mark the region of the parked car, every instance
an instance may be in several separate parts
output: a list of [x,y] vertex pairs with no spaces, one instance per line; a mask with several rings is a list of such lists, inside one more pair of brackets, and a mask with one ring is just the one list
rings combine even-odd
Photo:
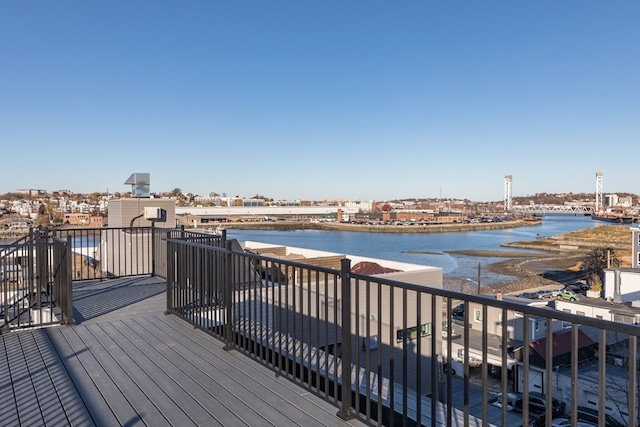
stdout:
[[541,290],[537,292],[537,298],[540,299],[549,299],[555,297],[553,296],[557,296],[557,292],[555,292],[551,290]]
[[[552,420],[551,427],[570,427],[572,426],[571,419],[569,418],[556,418]],[[597,427],[597,424],[593,424],[588,422],[581,421],[577,421],[576,426],[577,427]]]
[[579,297],[575,292],[571,291],[564,290],[559,292],[555,298],[564,300],[575,301],[579,300]]
[[[507,410],[512,411],[517,407],[517,402],[522,400],[522,395],[519,393],[508,393],[506,401],[507,406]],[[487,401],[494,406],[498,407],[502,407],[502,393],[498,393],[494,398]]]
[[[536,414],[546,414],[547,405],[547,398],[545,394],[533,391],[529,391],[529,412]],[[524,404],[524,397],[522,393],[509,392],[507,396],[507,409],[510,411],[522,412]],[[554,418],[563,416],[565,411],[565,403],[556,398],[552,398],[551,402],[552,412],[552,416]],[[498,407],[502,407],[502,397],[501,393],[496,395],[493,399],[490,399],[488,403]]]
[[538,299],[538,292],[525,292],[521,294],[520,293],[519,297],[531,299]]
[[461,317],[464,316],[465,308],[465,303],[461,303],[452,309],[452,315],[455,316]]
[[[541,412],[546,412],[547,402],[547,396],[539,392],[529,391],[529,409]],[[552,411],[552,415],[554,418],[564,415],[565,407],[565,403],[556,398],[551,397]]]
[[[519,393],[511,392],[507,394],[506,405],[509,412],[522,413],[523,409],[523,396]],[[545,412],[538,410],[530,405],[529,414],[528,425],[532,427],[544,427],[545,423]],[[502,407],[502,394],[498,393],[493,399],[489,400],[489,403],[497,407]]]
[[[581,406],[577,406],[577,416],[578,420],[588,422],[597,425],[598,423],[598,410],[592,408]],[[609,414],[605,414],[605,427],[625,427],[625,424],[622,423]]]

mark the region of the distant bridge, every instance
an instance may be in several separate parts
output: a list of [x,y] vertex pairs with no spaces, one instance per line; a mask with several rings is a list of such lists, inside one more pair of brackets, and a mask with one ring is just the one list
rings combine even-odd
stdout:
[[526,213],[556,213],[579,214],[589,215],[594,213],[594,206],[575,206],[559,205],[537,204],[532,204],[530,205],[518,205],[512,206],[512,210],[514,211]]

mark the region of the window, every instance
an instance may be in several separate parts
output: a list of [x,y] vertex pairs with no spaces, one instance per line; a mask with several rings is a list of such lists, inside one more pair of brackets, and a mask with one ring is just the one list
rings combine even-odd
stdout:
[[[396,342],[401,342],[406,339],[407,340],[413,340],[418,338],[418,327],[412,327],[405,330],[397,330]],[[421,325],[419,329],[420,331],[420,337],[423,337],[431,335],[432,331],[431,323],[427,323]]]
[[576,311],[577,316],[578,315],[585,316],[585,312],[583,311]]
[[479,322],[483,321],[482,320],[482,314],[480,309],[474,309],[474,321]]

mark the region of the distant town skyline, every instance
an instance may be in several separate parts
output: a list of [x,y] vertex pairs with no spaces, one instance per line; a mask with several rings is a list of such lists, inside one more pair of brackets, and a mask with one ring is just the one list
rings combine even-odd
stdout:
[[68,189],[79,193],[129,191],[124,182],[132,172],[151,173],[151,190],[160,194],[178,188],[201,195],[215,190],[235,195],[269,194],[273,199],[342,199],[375,200],[419,198],[451,198],[494,201],[504,199],[503,176],[513,175],[513,196],[541,193],[595,193],[595,172],[603,172],[603,192],[640,194],[640,1],[571,0],[554,2],[488,0],[434,1],[249,1],[184,2],[176,0],[119,2],[70,0],[59,2],[8,1],[0,1],[0,195],[22,187]]
[[[191,192],[187,190],[180,189],[176,187],[172,191],[162,192],[157,192],[151,191],[152,196],[166,197],[171,195],[175,190],[179,189],[182,195],[190,195],[202,198],[214,194],[222,198],[238,198],[248,200],[255,198],[261,198],[268,201],[306,201],[311,202],[354,201],[385,203],[385,202],[409,200],[452,200],[465,201],[475,203],[502,203],[504,198],[492,200],[480,200],[457,197],[428,197],[422,196],[406,198],[395,197],[383,199],[379,198],[367,199],[351,199],[339,197],[326,199],[310,199],[302,197],[296,197],[289,199],[278,199],[271,197],[267,194],[236,195],[213,191],[204,193]],[[89,196],[93,194],[110,195],[124,195],[131,193],[131,189],[124,191],[91,191],[84,193],[76,192],[68,188],[55,190],[40,188],[21,188],[15,191],[4,193],[0,193],[0,198],[9,194],[25,194],[25,192],[43,192],[48,195],[68,192],[74,195],[85,196]],[[595,193],[571,192],[550,193],[542,192],[524,195],[512,195],[512,199],[537,199],[543,197],[554,199],[555,198],[565,198],[571,196],[573,201],[582,201],[586,199],[595,199]],[[640,194],[636,194],[624,192],[606,192],[604,196],[614,195],[622,197],[627,196],[631,196],[632,202],[636,204],[640,203]],[[34,194],[30,194],[29,198],[38,197]]]

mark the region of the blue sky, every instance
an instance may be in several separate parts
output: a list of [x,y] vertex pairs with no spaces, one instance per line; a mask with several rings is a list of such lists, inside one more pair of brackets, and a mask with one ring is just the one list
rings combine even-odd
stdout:
[[603,172],[603,191],[640,193],[640,0],[434,1],[268,1],[144,1],[0,0],[0,194],[26,188],[82,192],[131,190],[124,182],[134,172],[151,173],[151,191],[164,192],[179,188],[185,192],[311,200],[338,199],[378,200],[439,197],[502,201],[505,174],[513,175],[513,196],[524,196],[542,192],[596,192],[595,172]]

